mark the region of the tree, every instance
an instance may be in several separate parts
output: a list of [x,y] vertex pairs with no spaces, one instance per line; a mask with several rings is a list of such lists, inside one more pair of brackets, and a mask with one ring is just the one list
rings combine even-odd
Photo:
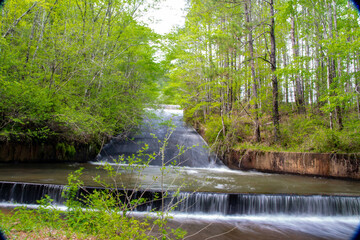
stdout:
[[[339,130],[343,128],[345,119],[350,117],[353,110],[360,111],[358,88],[359,84],[357,70],[359,66],[357,45],[359,34],[356,11],[349,7],[349,2],[342,0],[326,0],[311,2],[305,0],[249,1],[216,1],[212,0],[200,1],[194,0],[190,2],[186,26],[174,34],[171,58],[170,82],[184,94],[181,98],[187,110],[187,116],[196,126],[207,125],[214,117],[219,116],[219,123],[223,137],[229,136],[238,121],[251,121],[254,127],[254,138],[240,141],[268,141],[268,118],[272,117],[272,143],[286,144],[280,135],[280,116],[285,115],[285,120],[297,115],[308,118],[325,114],[330,128],[337,124]],[[216,133],[214,139],[222,138]],[[230,126],[227,121],[235,125]],[[260,134],[266,137],[260,138]]]
[[160,65],[154,61],[155,49],[153,43],[159,37],[148,28],[139,24],[136,20],[140,5],[144,4],[143,0],[129,1],[110,0],[42,1],[28,1],[8,0],[2,10],[0,49],[2,53],[0,57],[1,65],[0,73],[2,77],[0,92],[1,134],[9,139],[18,140],[28,139],[37,141],[39,137],[43,140],[50,138],[84,142],[97,141],[120,132],[127,133],[140,123],[145,103],[157,96],[147,90],[155,88]]

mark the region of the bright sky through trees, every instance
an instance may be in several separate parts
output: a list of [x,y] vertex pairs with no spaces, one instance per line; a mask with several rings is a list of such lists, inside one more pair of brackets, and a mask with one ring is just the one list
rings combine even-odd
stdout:
[[[183,26],[185,23],[185,12],[186,0],[162,0],[159,4],[157,9],[151,10],[145,15],[141,17],[141,20],[145,22],[156,32],[160,34],[165,34],[170,32],[174,27],[179,26]],[[151,22],[151,20],[152,19],[155,21]]]

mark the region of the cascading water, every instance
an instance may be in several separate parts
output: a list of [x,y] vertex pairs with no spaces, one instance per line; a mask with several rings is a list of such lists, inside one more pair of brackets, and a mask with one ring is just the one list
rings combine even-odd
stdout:
[[[139,133],[131,136],[126,140],[120,140],[115,138],[103,148],[96,161],[112,161],[122,155],[126,158],[135,154],[146,144],[148,148],[145,153],[151,154],[155,153],[159,153],[159,149],[161,148],[165,138],[169,136],[167,146],[164,153],[165,165],[170,165],[196,167],[213,167],[221,165],[223,166],[222,162],[217,159],[216,155],[210,152],[206,143],[198,133],[190,126],[184,123],[183,118],[183,110],[179,110],[177,106],[165,107],[162,109],[147,109],[148,113],[153,116],[145,118],[144,123],[141,127]],[[158,154],[156,158],[149,163],[151,165],[162,165],[162,156]],[[185,152],[180,154],[179,146],[184,148]],[[174,126],[173,131],[171,126]]]
[[191,213],[203,213],[218,214],[226,216],[233,215],[247,215],[251,216],[260,215],[268,215],[321,216],[360,216],[360,197],[328,196],[322,196],[318,195],[314,196],[282,195],[247,194],[229,194],[207,193],[182,193],[177,198],[178,206],[174,209],[177,211]]
[[[176,193],[167,191],[167,195],[164,199],[164,208],[168,209],[172,208],[173,213],[206,214],[228,216],[238,216],[245,215],[249,216],[266,215],[321,216],[360,216],[360,197],[346,196],[330,196],[314,195],[306,196],[296,195],[252,194],[218,193],[192,192],[184,192]],[[62,194],[67,187],[60,185],[8,182],[0,182],[0,202],[12,202],[26,204],[34,204],[46,195],[53,199],[54,203],[60,205],[64,204],[65,200]],[[154,197],[163,195],[158,191],[145,191],[128,192],[132,190],[121,190],[123,196],[131,196],[133,200],[141,197],[147,199],[146,203],[136,208],[139,211],[161,210],[162,204],[161,198]],[[79,192],[78,196],[85,194],[94,190],[100,190],[103,188],[95,187],[86,187]],[[125,197],[122,201],[127,201]]]
[[[66,200],[61,196],[67,182],[66,176],[80,167],[84,167],[83,179],[87,192],[100,188],[92,184],[92,177],[96,175],[106,176],[97,167],[102,165],[101,161],[110,162],[122,155],[126,157],[136,153],[145,144],[149,145],[147,153],[157,152],[162,145],[157,141],[165,139],[170,127],[163,124],[172,119],[172,123],[176,126],[168,141],[168,146],[164,155],[168,171],[161,184],[152,180],[161,174],[161,157],[157,156],[142,172],[140,178],[121,169],[121,180],[128,190],[119,190],[135,197],[143,196],[149,200],[146,204],[138,206],[134,214],[154,210],[165,210],[172,209],[171,213],[175,218],[169,223],[184,228],[189,232],[189,239],[254,239],[349,239],[360,222],[360,182],[318,178],[250,172],[233,171],[226,168],[209,152],[206,144],[193,128],[186,125],[182,119],[182,111],[177,109],[148,110],[156,114],[158,118],[148,118],[138,134],[134,135],[130,141],[121,141],[115,138],[105,146],[95,162],[71,165],[0,165],[0,206],[5,207],[21,204],[34,204],[47,194],[53,199],[54,203],[61,206]],[[177,145],[191,148],[178,158],[179,151]],[[166,196],[163,202],[155,198],[155,196]],[[162,187],[167,190],[168,195],[163,195]],[[179,168],[171,165],[186,166]],[[139,190],[129,194],[135,188]],[[179,187],[183,192],[177,193]],[[153,132],[158,139],[153,137]],[[139,189],[140,184],[143,190]]]
[[62,195],[65,188],[66,187],[62,185],[46,184],[24,183],[18,182],[0,182],[0,202],[6,203],[7,202],[17,203],[24,204],[36,204],[38,200],[42,199],[46,195],[50,197],[53,200],[54,204],[63,204],[65,200]]

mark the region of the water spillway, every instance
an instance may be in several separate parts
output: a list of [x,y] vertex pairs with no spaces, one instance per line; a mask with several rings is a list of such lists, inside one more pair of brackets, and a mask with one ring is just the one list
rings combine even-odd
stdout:
[[318,216],[360,216],[360,197],[325,196],[316,195],[312,196],[286,195],[254,194],[224,194],[184,193],[177,197],[179,204],[176,210],[182,212],[204,213],[219,214],[226,216],[231,215],[245,215],[249,216],[264,215],[269,215]]
[[[123,155],[125,159],[134,155],[146,145],[149,147],[144,153],[151,154],[156,153],[156,158],[150,161],[149,165],[172,165],[194,167],[208,167],[223,166],[222,162],[218,159],[215,154],[211,153],[206,143],[200,135],[190,126],[183,121],[183,110],[177,109],[177,106],[165,107],[162,109],[147,109],[148,117],[145,117],[144,122],[138,132],[131,135],[126,140],[116,138],[112,139],[111,142],[104,147],[97,158],[97,161],[106,161],[111,162]],[[163,144],[165,139],[167,139],[167,145],[164,152],[164,163],[162,163],[162,156],[159,151]],[[178,148],[184,148],[183,152]]]
[[[166,211],[171,208],[173,213],[204,214],[228,216],[248,216],[269,215],[273,216],[278,215],[309,216],[355,216],[360,217],[360,197],[350,196],[332,196],[312,195],[308,196],[294,195],[255,194],[215,193],[193,192],[167,192],[165,196],[162,192],[149,190],[147,191],[117,189],[124,198],[120,198],[123,202],[141,198],[145,198],[146,202],[136,207],[136,211],[160,211],[163,207]],[[35,204],[47,194],[53,200],[53,204],[63,205],[65,200],[62,194],[67,187],[60,185],[7,182],[0,182],[0,202],[5,203],[30,204]],[[79,197],[97,190],[104,189],[99,187],[83,187],[77,194]],[[161,199],[164,195],[164,206]]]
[[[132,196],[131,199],[146,198],[146,202],[135,207],[132,214],[143,216],[154,211],[168,211],[175,218],[169,222],[174,228],[181,227],[189,232],[187,239],[302,239],[349,239],[360,222],[360,182],[300,176],[237,171],[226,168],[209,150],[205,142],[195,130],[183,122],[181,109],[148,110],[156,117],[147,119],[139,131],[126,141],[115,138],[103,148],[97,159],[89,163],[73,164],[50,164],[12,165],[0,164],[0,207],[12,207],[22,205],[36,207],[37,201],[46,195],[53,199],[53,205],[64,208],[65,199],[62,193],[66,190],[67,176],[79,168],[84,168],[81,179],[84,183],[84,188],[78,191],[78,196],[81,201],[81,194],[104,188],[94,183],[93,177],[98,176],[106,180],[107,172],[101,168],[104,164],[110,164],[119,174],[118,185],[123,196]],[[142,168],[141,172],[128,170],[126,162],[119,164],[113,161],[121,156],[127,157],[137,153],[145,144],[149,144],[146,154],[158,153],[163,141],[170,134],[164,155],[157,155],[150,165]],[[178,145],[189,149],[179,157]],[[125,198],[119,198],[123,203],[130,200]],[[165,171],[160,167],[163,163],[167,166]],[[159,200],[158,196],[163,197],[164,201]],[[170,119],[174,127],[169,125]],[[158,180],[162,174],[162,181]]]
[[[219,235],[218,239],[275,239],[350,239],[360,221],[360,196],[330,196],[316,195],[262,194],[187,192],[169,192],[165,198],[164,204],[158,199],[154,201],[154,196],[161,196],[161,192],[153,191],[141,191],[123,190],[123,193],[134,198],[143,197],[147,199],[146,203],[138,206],[131,212],[136,216],[153,211],[169,211],[173,219],[169,221],[169,225],[174,228],[180,227],[188,231],[189,239],[204,239]],[[46,194],[54,200],[54,204],[60,208],[66,210],[62,205],[65,200],[62,196],[62,192],[67,188],[63,185],[23,183],[15,182],[0,182],[0,207],[22,206],[35,207],[38,200]],[[88,187],[78,193],[90,192],[100,188],[94,187]]]
[[27,183],[15,182],[0,182],[0,201],[4,204],[8,203],[9,204],[15,203],[20,204],[37,204],[39,200],[43,198],[47,195],[53,200],[53,204],[57,204],[62,205],[65,201],[65,200],[62,194],[66,187],[64,185],[46,184]]

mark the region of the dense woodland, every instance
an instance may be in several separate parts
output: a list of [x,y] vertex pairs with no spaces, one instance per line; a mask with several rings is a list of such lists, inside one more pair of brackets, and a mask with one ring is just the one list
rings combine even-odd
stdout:
[[172,44],[166,59],[172,65],[169,74],[171,80],[164,92],[170,96],[176,92],[187,112],[187,119],[204,132],[206,138],[221,155],[237,144],[239,148],[268,148],[289,151],[344,152],[360,152],[360,72],[359,14],[348,0],[237,0],[231,1],[191,0],[185,26],[172,36]]
[[125,134],[139,124],[145,103],[149,102],[156,94],[156,80],[161,73],[158,63],[154,62],[154,45],[159,37],[153,32],[135,19],[148,7],[140,0],[80,0],[70,1],[48,0],[7,0],[1,9],[0,36],[0,136],[2,141],[49,141],[49,139],[81,142],[98,141],[105,137],[121,133]]
[[[258,149],[283,151],[360,153],[360,15],[348,0],[189,0],[185,25],[164,36],[159,35],[137,19],[160,0],[6,0],[0,8],[0,147],[11,141],[19,145],[53,143],[60,147],[71,146],[73,151],[77,143],[92,147],[102,144],[112,136],[119,134],[124,138],[140,125],[146,109],[153,103],[181,104],[185,111],[185,119],[201,133],[220,156],[225,157],[230,150]],[[83,167],[68,176],[68,186],[63,188],[62,197],[66,199],[64,212],[48,195],[39,201],[39,208],[18,207],[10,213],[0,211],[0,224],[7,235],[14,238],[131,239],[184,239],[186,232],[175,224],[168,224],[176,205],[187,203],[179,194],[182,186],[197,185],[194,189],[201,190],[203,186],[195,181],[179,180],[178,173],[171,184],[165,184],[165,175],[174,173],[164,166],[165,148],[170,141],[159,140],[162,165],[158,176],[147,177],[142,158],[132,156],[127,159],[129,164],[106,164],[97,166],[109,175],[103,179],[100,174],[91,178],[102,190],[89,188],[78,191],[85,184],[81,178]],[[250,194],[262,196],[261,209],[255,208],[248,211],[250,218],[266,216],[261,224],[279,213],[289,222],[302,212],[294,212],[276,198],[280,212],[272,211],[269,190],[263,190],[268,194]],[[206,208],[217,214],[219,207],[216,198],[224,202],[224,196],[237,196],[217,183],[217,193],[211,193],[211,202]],[[346,201],[340,196],[326,196],[326,201],[316,196],[316,204],[325,208],[329,202],[344,201],[337,207],[359,205],[355,196]],[[148,208],[154,202],[161,201],[161,208],[151,210],[151,215],[132,214],[140,206]],[[188,229],[197,231],[187,237],[193,237],[217,222],[212,220],[207,225],[203,218],[199,232],[196,225]],[[354,210],[340,209],[351,222],[359,217]],[[311,201],[298,194],[292,201],[295,205]],[[175,182],[180,182],[179,188],[170,195],[167,189]],[[145,146],[139,153],[150,160],[157,154],[147,154]],[[274,231],[285,237],[281,221]],[[161,190],[140,193],[141,189],[150,189],[161,185]],[[128,190],[127,181],[135,182],[134,191]],[[195,195],[197,204],[209,195]],[[218,212],[225,217],[232,213],[224,208]],[[353,194],[352,185],[346,184],[349,188],[345,195]],[[325,211],[333,222],[331,210],[332,205]],[[351,229],[352,223],[346,223],[345,233]],[[356,164],[356,155],[346,161]],[[310,211],[304,221],[310,216],[322,213]],[[140,178],[151,182],[143,187]],[[271,225],[260,234],[273,231]],[[160,48],[165,58],[159,62]],[[129,176],[120,177],[125,171],[132,172]],[[339,185],[330,194],[338,194]],[[290,229],[291,234],[295,236],[297,229]],[[212,184],[212,179],[206,177],[206,182]],[[46,185],[56,191],[56,185]],[[239,232],[243,237],[250,231]],[[221,237],[219,233],[208,238]],[[185,150],[178,145],[180,154]],[[195,192],[185,192],[188,197]],[[271,182],[286,181],[282,178]],[[310,184],[304,191],[314,187]],[[222,233],[227,234],[238,227]]]
[[[152,6],[146,0],[75,0],[71,1],[45,0],[7,0],[1,8],[0,36],[0,141],[39,141],[60,140],[85,142],[98,141],[119,133],[125,135],[141,123],[145,105],[159,100],[165,103],[181,103],[186,111],[186,119],[202,133],[221,156],[231,148],[268,148],[287,151],[342,152],[360,152],[360,43],[359,14],[348,0],[245,0],[241,1],[195,0],[188,1],[186,24],[167,36],[158,35],[136,19]],[[154,60],[160,44],[167,57],[161,62]],[[163,92],[158,96],[159,87]]]

